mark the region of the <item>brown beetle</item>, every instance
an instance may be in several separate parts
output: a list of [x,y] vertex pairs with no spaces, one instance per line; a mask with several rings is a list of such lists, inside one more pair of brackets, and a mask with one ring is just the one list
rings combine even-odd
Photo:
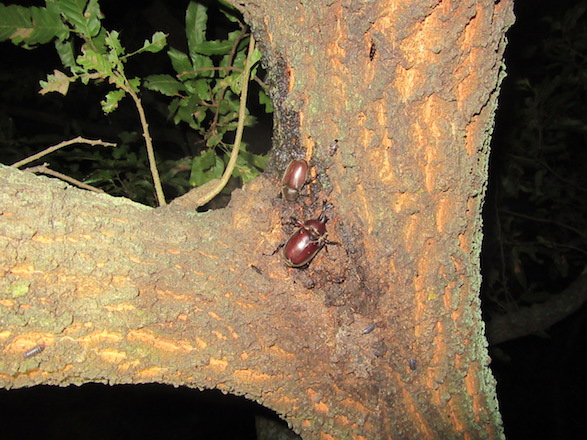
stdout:
[[282,196],[288,201],[293,202],[299,197],[301,189],[307,182],[309,167],[308,162],[303,159],[297,159],[291,161],[285,171],[282,180]]
[[318,219],[309,220],[303,223],[298,222],[299,228],[289,239],[286,243],[282,252],[282,256],[287,266],[294,267],[301,267],[307,265],[324,245],[333,243],[326,240],[327,233],[326,228],[327,217],[322,213]]

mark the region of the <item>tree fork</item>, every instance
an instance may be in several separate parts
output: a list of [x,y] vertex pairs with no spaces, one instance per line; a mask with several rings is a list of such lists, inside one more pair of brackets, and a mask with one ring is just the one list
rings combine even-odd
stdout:
[[[113,384],[155,382],[221,390],[248,397],[278,412],[306,440],[499,438],[503,436],[480,313],[479,293],[480,210],[487,178],[488,147],[501,77],[505,32],[513,19],[511,2],[339,1],[285,2],[258,0],[239,4],[264,50],[270,69],[280,65],[290,79],[277,81],[278,116],[277,151],[285,150],[284,139],[290,139],[300,154],[308,150],[319,173],[315,204],[303,203],[307,215],[326,197],[333,205],[328,237],[342,244],[318,255],[306,271],[288,268],[271,251],[289,235],[281,220],[291,207],[278,200],[278,178],[262,176],[234,193],[230,206],[221,211],[198,214],[175,207],[152,209],[118,198],[86,193],[65,184],[0,166],[0,265],[1,277],[0,384],[6,388],[48,383],[64,385],[100,381]],[[42,343],[46,350],[26,358],[22,355]]]

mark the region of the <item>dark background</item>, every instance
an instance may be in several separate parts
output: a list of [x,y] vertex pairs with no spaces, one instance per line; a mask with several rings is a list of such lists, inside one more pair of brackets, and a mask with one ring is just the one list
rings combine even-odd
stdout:
[[[503,83],[492,149],[490,179],[484,216],[486,238],[483,253],[483,312],[487,321],[498,314],[546,301],[550,296],[561,294],[585,267],[585,206],[586,130],[587,46],[586,1],[517,1],[516,8],[517,21],[508,34],[509,43],[506,58],[508,76]],[[243,398],[224,395],[217,391],[201,391],[160,385],[112,386],[90,384],[64,388],[44,386],[15,390],[0,390],[0,440],[37,438],[54,439],[100,438],[255,439],[255,415],[276,416],[270,411]],[[498,397],[508,440],[541,439],[562,440],[587,439],[586,402],[587,307],[584,306],[549,329],[491,347],[492,368],[498,382]],[[60,63],[52,47],[41,47],[31,52],[0,42],[0,162],[10,163],[44,147],[81,133],[89,137],[113,138],[122,130],[139,130],[134,108],[124,106],[112,115],[104,116],[99,107],[101,87],[76,87],[68,97],[37,94],[38,81]],[[139,13],[130,2],[101,1],[108,28],[121,29],[128,47],[136,47],[163,24],[173,46],[184,50],[183,19],[187,2],[166,2],[163,14],[160,1],[145,1]],[[172,161],[194,154],[198,140],[190,131],[167,123],[156,97],[147,97],[153,105],[147,109],[160,157]],[[52,156],[52,166],[68,172],[74,159],[81,179],[93,170],[84,150],[70,150]],[[129,69],[138,75],[150,74],[154,65],[165,70],[165,53],[152,57],[149,65],[131,64]],[[133,163],[119,170],[120,181],[131,177]],[[580,232],[574,234],[556,227],[562,223]],[[270,132],[256,134],[264,145]],[[265,117],[260,127],[271,126]],[[132,197],[121,187],[116,190]]]

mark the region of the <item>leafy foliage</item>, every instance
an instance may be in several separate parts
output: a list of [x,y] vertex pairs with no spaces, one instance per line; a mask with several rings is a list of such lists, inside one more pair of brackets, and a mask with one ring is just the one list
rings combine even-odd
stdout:
[[[110,86],[100,103],[103,111],[108,114],[119,108],[125,96],[130,95],[136,103],[142,88],[156,92],[169,100],[169,118],[176,124],[186,124],[204,138],[204,147],[186,163],[186,159],[159,162],[163,175],[171,179],[164,182],[166,186],[173,186],[180,195],[191,185],[200,185],[222,173],[228,160],[231,143],[237,125],[241,74],[244,64],[249,34],[248,29],[241,21],[237,11],[225,2],[221,2],[224,15],[238,29],[230,31],[225,39],[207,40],[208,8],[195,2],[189,2],[185,17],[188,53],[167,46],[167,35],[157,31],[137,49],[131,52],[126,50],[118,31],[106,29],[98,0],[47,0],[44,8],[0,5],[0,41],[9,40],[16,45],[29,49],[53,41],[58,55],[64,68],[56,69],[40,82],[42,96],[54,91],[66,96],[70,91],[71,85],[77,82],[86,85],[92,82],[103,90],[106,83]],[[112,193],[119,193],[112,186],[117,182],[127,189],[126,194],[138,194],[137,200],[152,202],[152,187],[147,174],[138,179],[124,181],[119,170],[102,149],[94,159],[102,164],[100,172],[85,170],[86,181]],[[138,76],[127,76],[126,65],[130,58],[143,53],[158,53],[166,48],[175,75],[159,71],[142,78]],[[241,145],[241,152],[233,176],[245,182],[255,177],[265,165],[266,157],[246,152],[246,145]],[[148,169],[142,161],[143,154],[130,154],[129,145],[124,142],[121,151],[126,151],[137,168]],[[270,100],[261,88],[259,100],[270,110]],[[191,178],[185,179],[185,173],[173,174],[174,169],[191,170]],[[258,72],[260,55],[256,50],[253,76]],[[145,191],[129,191],[130,186],[146,184]],[[255,123],[255,118],[248,114],[244,124],[250,126]],[[72,161],[61,153],[60,158],[72,166]],[[118,160],[125,160],[125,156],[117,153]],[[181,185],[179,176],[185,180]]]
[[[172,48],[167,53],[177,75],[150,75],[145,80],[145,87],[172,98],[169,105],[170,115],[176,124],[185,123],[202,135],[206,143],[206,148],[201,155],[193,158],[190,184],[198,186],[221,175],[229,158],[229,149],[225,138],[236,129],[241,82],[241,75],[246,57],[245,52],[248,42],[248,33],[242,23],[239,30],[229,32],[226,39],[206,40],[206,25],[208,20],[207,7],[191,1],[187,9],[185,26],[187,35],[188,54]],[[256,176],[259,169],[264,169],[266,162],[266,157],[249,153],[240,156],[235,177],[240,177],[245,183]],[[251,73],[253,77],[257,74],[261,53],[256,49],[253,56],[254,67]],[[230,7],[221,10],[229,20],[237,22],[234,9]],[[255,123],[255,119],[248,115],[244,126],[250,126]],[[260,101],[267,102],[267,94],[260,90]],[[221,154],[216,154],[215,148],[220,148]]]
[[587,229],[584,222],[587,217],[587,119],[585,111],[587,100],[587,2],[583,1],[558,14],[536,17],[533,23],[536,39],[524,41],[526,45],[520,61],[506,55],[513,77],[517,78],[513,93],[501,99],[491,167],[496,177],[488,195],[486,211],[486,243],[484,251],[484,294],[489,311],[502,312],[518,305],[541,302],[563,289],[587,266]]
[[21,45],[26,48],[32,48],[39,44],[44,44],[51,41],[56,37],[62,40],[68,37],[70,31],[68,27],[62,20],[59,11],[55,6],[55,1],[47,3],[47,8],[32,7],[26,8],[15,5],[6,6],[0,3],[0,41],[2,41],[10,39],[14,44]]

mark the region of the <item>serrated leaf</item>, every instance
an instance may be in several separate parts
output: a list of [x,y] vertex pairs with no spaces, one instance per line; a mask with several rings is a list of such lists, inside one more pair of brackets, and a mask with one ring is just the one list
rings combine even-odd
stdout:
[[76,30],[81,31],[80,28],[85,28],[85,20],[83,14],[85,8],[88,0],[48,0],[48,3],[55,3],[59,8],[64,17],[73,24],[76,28]]
[[176,96],[180,94],[180,92],[186,92],[186,86],[181,82],[176,79],[170,75],[166,75],[151,75],[145,78],[144,87],[150,90],[156,91],[164,95],[169,96]]
[[264,105],[265,109],[264,109],[266,113],[272,113],[273,111],[273,104],[271,99],[267,93],[263,90],[260,90],[259,93],[258,97],[259,101],[259,104]]
[[215,165],[216,155],[213,150],[207,150],[199,156],[194,157],[192,165],[193,170],[193,164],[197,163],[200,172],[203,172]]
[[193,78],[193,66],[191,61],[188,55],[176,49],[172,48],[167,52],[173,67],[177,73],[179,78],[182,80],[189,78]]
[[221,115],[226,115],[230,113],[238,113],[240,104],[238,95],[233,94],[229,89],[225,94],[225,98],[221,101],[217,112]]
[[115,54],[117,58],[124,55],[125,51],[120,41],[119,33],[116,31],[107,32],[105,42],[109,49]]
[[256,63],[260,61],[262,57],[262,53],[256,48],[255,48],[251,57],[251,66],[255,65]]
[[201,122],[205,119],[206,113],[206,109],[200,105],[201,101],[197,96],[191,95],[186,98],[180,100],[175,114],[173,119],[175,124],[181,122],[185,122],[189,124],[192,129],[200,131],[201,127]]
[[54,70],[54,74],[49,74],[46,81],[40,81],[41,89],[39,93],[43,95],[50,92],[56,92],[60,93],[65,96],[68,92],[69,86],[72,81],[72,79],[62,72],[58,70]]
[[235,95],[240,95],[240,94],[242,90],[242,83],[241,85],[242,74],[240,73],[234,73],[225,77],[224,80],[225,82]]
[[217,156],[213,150],[208,150],[199,156],[195,156],[192,161],[192,168],[189,183],[193,186],[200,186],[213,179],[221,177],[224,170],[224,162]]
[[102,108],[105,113],[110,113],[116,109],[121,99],[125,96],[125,91],[117,89],[112,91],[108,92],[104,100],[100,102]]
[[105,43],[108,32],[105,28],[101,28],[100,32],[96,36],[92,38],[92,40],[94,47],[103,52],[105,52],[107,47],[106,42]]
[[193,67],[194,71],[198,77],[214,77],[214,65],[211,59],[207,56],[194,54],[192,58]]
[[133,77],[135,78],[128,79],[128,83],[131,87],[135,93],[139,93],[141,84],[141,80],[142,81],[140,77]]
[[27,49],[39,44],[44,44],[56,37],[60,39],[66,38],[69,33],[67,26],[63,23],[59,14],[46,8],[30,7],[30,8],[14,5],[6,6],[0,3],[0,41],[11,40],[13,44],[21,45]]
[[77,60],[77,64],[84,68],[86,72],[97,72],[104,78],[108,77],[112,75],[112,67],[110,63],[99,53],[89,48],[86,44],[82,48],[82,55],[78,56]]
[[143,46],[139,51],[145,51],[149,52],[154,53],[160,52],[167,44],[167,34],[161,32],[157,32],[152,36],[151,41],[145,40]]
[[236,165],[233,171],[233,177],[240,177],[244,183],[249,182],[260,174],[259,170],[251,166],[251,164],[248,159],[253,155],[247,156],[239,152]]
[[189,80],[184,83],[187,90],[190,94],[195,95],[204,101],[210,99],[211,94],[210,85],[210,81],[205,79],[199,79],[195,80]]
[[239,69],[244,69],[245,64],[246,60],[246,54],[243,46],[245,46],[242,41],[240,45],[241,47],[237,51],[232,63],[232,66]]
[[88,5],[88,0],[47,0],[52,2],[56,2],[61,12],[64,16],[74,27],[77,32],[88,37],[93,37],[97,35],[101,28],[100,20],[102,17],[97,0],[90,0]]
[[[168,111],[169,115],[170,118],[174,118],[179,108],[181,101],[186,98],[176,98],[171,101],[171,102],[168,107]],[[174,121],[174,123],[176,123],[177,124],[178,123]]]
[[230,53],[233,45],[233,42],[229,40],[213,40],[209,41],[204,41],[193,46],[193,52],[204,55],[222,55]]
[[103,14],[101,12],[98,0],[90,0],[85,10],[84,15],[86,19],[88,24],[89,36],[93,37],[97,35],[101,28],[101,19],[103,18]]
[[206,40],[207,16],[207,7],[201,4],[191,1],[188,6],[186,13],[186,35],[188,42],[189,55],[193,60],[193,55],[196,53],[194,49],[198,44]]
[[209,137],[206,140],[206,146],[209,147],[215,147],[221,142],[224,135],[224,131],[220,131],[212,134],[209,133]]
[[77,65],[75,62],[75,55],[74,53],[73,42],[70,40],[61,41],[56,39],[55,44],[56,50],[58,54],[63,65],[68,68],[74,73],[77,69]]
[[218,0],[220,4],[220,11],[225,15],[228,20],[235,23],[239,23],[240,22],[239,18],[241,14],[240,13],[236,8],[225,0]]

